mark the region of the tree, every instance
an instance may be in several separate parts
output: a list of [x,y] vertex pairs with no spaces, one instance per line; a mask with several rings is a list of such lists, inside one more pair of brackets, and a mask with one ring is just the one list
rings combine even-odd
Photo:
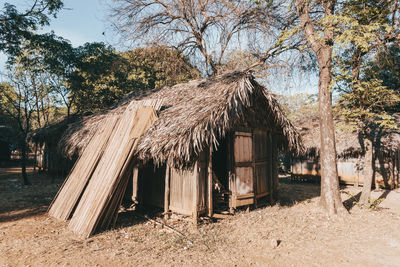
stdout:
[[[334,126],[332,110],[332,98],[331,93],[332,83],[332,53],[334,45],[334,31],[332,23],[329,21],[322,25],[321,20],[331,18],[334,14],[336,5],[336,1],[320,1],[296,0],[296,9],[300,21],[300,25],[308,44],[314,52],[317,58],[319,74],[319,112],[320,130],[321,154],[320,158],[321,164],[321,203],[326,209],[331,216],[339,211],[344,210],[340,195],[336,159],[336,155]],[[313,17],[313,13],[319,14]]]
[[381,83],[383,81],[375,78],[368,78],[359,82],[353,86],[351,92],[342,95],[338,103],[339,113],[353,126],[352,128],[359,133],[363,140],[365,153],[364,176],[363,188],[359,203],[365,207],[369,202],[369,198],[372,184],[375,161],[373,152],[376,145],[376,141],[382,135],[382,131],[393,129],[397,129],[395,119],[388,110],[400,103],[400,99],[399,92],[389,89]]
[[123,53],[117,52],[113,48],[102,43],[88,43],[83,46],[76,49],[76,58],[75,69],[68,78],[68,81],[77,111],[82,112],[95,111],[110,106],[132,91],[143,91],[152,89],[166,85],[172,85],[200,77],[200,72],[191,66],[181,52],[165,47],[138,48],[132,51],[128,51]]
[[303,120],[311,120],[318,117],[318,104],[316,95],[310,94],[297,93],[292,95],[277,95],[277,98],[282,107],[285,114],[292,122],[297,122]]
[[[399,22],[398,17],[399,5],[398,1],[385,1],[357,0],[344,3],[339,16],[342,24],[338,41],[343,49],[336,55],[336,78],[341,96],[338,107],[339,114],[345,118],[362,139],[365,146],[365,163],[363,188],[359,203],[364,207],[368,204],[372,184],[375,161],[373,150],[377,146],[375,141],[380,139],[378,133],[395,127],[394,118],[391,114],[399,104],[400,98],[397,90],[399,85],[396,75],[397,63],[400,59],[395,55],[395,47],[392,43],[398,41]],[[388,57],[388,51],[393,52],[392,56]]]
[[[2,109],[7,111],[7,113],[11,116],[18,126],[18,130],[19,134],[18,139],[19,146],[21,150],[21,161],[23,184],[28,186],[30,183],[27,176],[26,169],[26,165],[28,149],[27,142],[27,137],[32,128],[32,115],[34,111],[33,107],[34,103],[32,101],[33,95],[31,91],[22,84],[16,83],[11,85],[3,82],[0,86],[0,98]],[[12,87],[14,85],[17,87]]]
[[[319,112],[321,133],[321,172],[322,176],[321,189],[321,202],[327,209],[330,214],[334,214],[343,209],[338,188],[335,145],[331,93],[335,82],[332,78],[332,72],[333,52],[341,54],[344,47],[351,46],[355,48],[352,62],[348,62],[352,66],[357,65],[357,60],[360,56],[359,51],[367,50],[386,42],[398,39],[398,13],[399,5],[398,1],[369,1],[365,0],[349,1],[341,1],[329,0],[319,1],[295,0],[296,10],[299,17],[300,27],[309,46],[315,54],[318,63],[319,75]],[[388,12],[394,19],[392,25],[388,25],[380,18],[385,17]],[[354,75],[358,75],[355,68],[351,67]],[[373,23],[367,18],[371,18]]]
[[20,12],[15,5],[7,3],[4,4],[2,12],[0,14],[0,50],[12,57],[16,56],[20,53],[22,44],[27,40],[34,42],[40,35],[36,34],[37,27],[48,25],[50,20],[49,16],[55,17],[57,13],[63,6],[62,0],[33,0],[31,6],[24,11]]
[[11,117],[18,130],[19,147],[21,150],[22,160],[21,160],[23,180],[24,184],[29,184],[26,172],[26,165],[28,149],[27,139],[32,130],[45,126],[55,118],[57,108],[57,90],[53,88],[52,78],[56,72],[47,61],[46,57],[51,57],[45,53],[42,47],[35,48],[28,42],[21,46],[20,55],[15,58],[13,62],[8,65],[7,83],[2,83],[0,93],[1,109],[6,111],[9,117]]
[[[111,16],[117,31],[127,39],[152,44],[174,46],[187,55],[196,56],[203,64],[203,71],[208,75],[213,75],[217,73],[227,51],[234,46],[236,40],[236,47],[241,46],[242,37],[249,33],[248,29],[257,30],[259,26],[264,25],[268,21],[275,21],[276,18],[271,17],[253,1],[197,0],[199,1],[161,0],[114,0],[114,5]],[[262,20],[264,24],[257,24],[257,20]]]
[[138,48],[134,50],[123,52],[122,56],[126,61],[128,65],[127,69],[128,73],[128,80],[132,85],[134,89],[146,90],[166,86],[171,86],[180,83],[186,82],[200,77],[200,72],[190,64],[188,58],[183,55],[183,53],[175,49],[171,49],[165,46],[155,46],[157,47]]

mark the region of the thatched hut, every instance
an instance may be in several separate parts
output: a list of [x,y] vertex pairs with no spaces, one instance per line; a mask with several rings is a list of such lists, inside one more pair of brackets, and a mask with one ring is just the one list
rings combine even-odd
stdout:
[[[163,208],[167,211],[196,216],[207,213],[212,214],[217,198],[226,204],[231,210],[244,205],[256,204],[258,199],[268,196],[272,199],[277,193],[277,158],[279,148],[297,152],[302,149],[300,137],[290,121],[286,118],[273,94],[258,83],[250,73],[235,72],[220,76],[188,82],[143,93],[134,92],[111,109],[81,119],[69,125],[59,144],[64,154],[69,156],[80,155],[94,134],[110,115],[121,114],[129,104],[135,101],[147,99],[159,99],[163,103],[157,113],[159,118],[144,134],[139,140],[135,154],[136,164],[132,172],[130,192],[139,203]],[[217,197],[216,183],[220,193]]]
[[[363,183],[364,177],[365,146],[361,137],[348,126],[342,119],[335,118],[336,129],[335,134],[336,141],[337,161],[338,173],[340,181],[345,184],[351,184],[358,185]],[[399,184],[400,134],[397,130],[382,131],[378,128],[372,130],[373,142],[374,146],[373,148],[375,163],[373,167],[374,171],[375,186],[384,187],[393,187]],[[291,159],[291,168],[292,178],[306,180],[310,179],[314,180],[320,178],[320,165],[319,161],[320,145],[320,132],[319,123],[317,118],[308,118],[294,123],[299,129],[305,148],[304,152]],[[399,115],[395,115],[399,123]]]
[[31,134],[29,139],[32,144],[32,150],[34,153],[34,167],[41,171],[45,171],[53,175],[60,176],[64,176],[68,174],[77,159],[77,155],[73,155],[69,156],[65,155],[59,145],[60,138],[71,124],[82,120],[84,116],[78,115],[72,115],[68,117],[66,116],[42,128],[38,129]]

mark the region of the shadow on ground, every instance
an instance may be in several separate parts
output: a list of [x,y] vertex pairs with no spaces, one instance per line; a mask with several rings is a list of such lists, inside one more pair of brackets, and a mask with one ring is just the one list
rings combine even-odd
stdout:
[[293,181],[289,179],[290,175],[279,179],[280,189],[279,187],[280,201],[280,206],[291,206],[304,201],[309,201],[313,198],[320,196],[320,185],[314,182]]
[[64,179],[51,180],[53,179],[51,177],[43,173],[39,174],[31,168],[28,168],[28,178],[32,184],[28,186],[23,186],[21,183],[21,169],[14,166],[10,168],[0,168],[0,222],[4,222],[18,220],[29,217],[40,215],[45,213],[53,198],[58,191]]

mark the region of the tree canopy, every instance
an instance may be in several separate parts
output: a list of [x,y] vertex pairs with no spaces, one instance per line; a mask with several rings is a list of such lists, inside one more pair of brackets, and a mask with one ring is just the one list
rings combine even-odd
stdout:
[[102,43],[88,43],[83,46],[76,49],[76,60],[75,71],[72,72],[68,79],[70,85],[72,97],[78,112],[95,111],[109,106],[119,100],[127,94],[135,90],[147,90],[166,85],[173,85],[177,83],[185,82],[200,77],[200,72],[188,63],[188,60],[183,56],[182,52],[164,47],[137,48],[137,49],[123,53],[115,51],[113,48]]
[[6,2],[0,15],[0,50],[12,57],[18,55],[21,50],[21,45],[28,40],[32,42],[39,41],[40,36],[36,31],[41,26],[49,25],[50,17],[56,17],[57,12],[63,7],[63,2],[60,0],[34,0],[30,6],[26,8],[26,10],[21,11],[14,5]]

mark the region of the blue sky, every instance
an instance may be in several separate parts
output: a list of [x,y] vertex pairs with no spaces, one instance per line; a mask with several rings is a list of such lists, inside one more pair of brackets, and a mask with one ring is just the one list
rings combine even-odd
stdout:
[[102,41],[107,42],[106,38],[102,33],[106,31],[107,24],[106,23],[107,11],[106,2],[97,0],[64,0],[64,9],[59,12],[56,18],[51,21],[50,26],[43,29],[46,32],[53,30],[58,35],[71,41],[74,46],[78,46],[84,44],[85,42]]

